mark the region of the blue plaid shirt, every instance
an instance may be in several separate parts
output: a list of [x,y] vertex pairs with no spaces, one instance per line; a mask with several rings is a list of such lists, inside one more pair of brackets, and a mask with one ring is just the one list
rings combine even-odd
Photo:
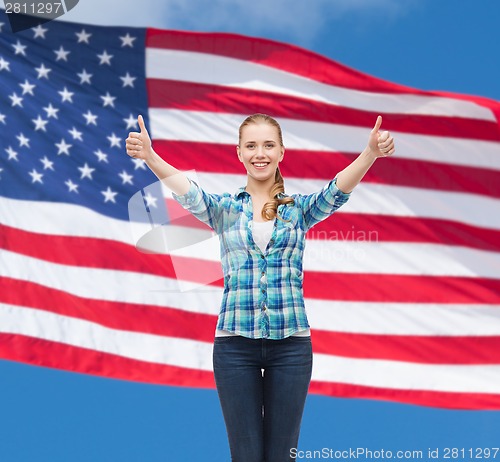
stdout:
[[[226,330],[250,338],[282,339],[309,327],[303,296],[303,271],[302,266],[306,232],[313,226],[331,215],[348,200],[350,195],[337,189],[335,177],[320,191],[309,195],[293,194],[294,204],[278,205],[278,213],[285,221],[275,220],[272,235],[264,253],[253,241],[252,232],[253,208],[250,194],[241,186],[233,196],[228,193],[218,194],[207,193],[195,182],[190,179],[190,189],[186,194],[179,196],[173,193],[173,198],[197,218],[211,227],[219,235],[221,259],[224,278],[224,288],[217,329]],[[287,197],[283,193],[278,197]]]

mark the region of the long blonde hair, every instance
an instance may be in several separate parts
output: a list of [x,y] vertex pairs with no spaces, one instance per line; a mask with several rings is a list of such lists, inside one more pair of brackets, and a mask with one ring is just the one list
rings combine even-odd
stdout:
[[[278,198],[277,195],[284,192],[284,181],[278,166],[275,173],[275,182],[271,190],[270,195],[272,199],[264,204],[262,211],[262,217],[266,220],[272,220],[276,217],[283,221],[288,221],[282,219],[277,212],[279,204],[294,204],[294,200],[290,197]],[[239,127],[239,145],[241,146],[242,131],[245,126],[252,124],[267,123],[273,126],[277,129],[279,138],[280,145],[284,147],[281,127],[275,119],[268,115],[260,113],[256,113],[246,118]]]

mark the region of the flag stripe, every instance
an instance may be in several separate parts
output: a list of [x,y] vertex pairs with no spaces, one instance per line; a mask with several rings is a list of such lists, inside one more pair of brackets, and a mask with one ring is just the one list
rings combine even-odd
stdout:
[[189,81],[149,78],[147,82],[150,99],[150,107],[214,113],[235,113],[240,114],[242,110],[251,113],[263,112],[272,114],[276,117],[369,128],[378,115],[382,115],[385,124],[396,132],[438,136],[455,138],[476,139],[500,142],[500,134],[496,121],[471,119],[456,116],[442,117],[424,114],[406,118],[397,113],[385,113],[380,110],[374,111],[360,110],[303,98],[266,91]]
[[490,394],[484,393],[464,393],[433,391],[424,391],[412,388],[405,390],[396,390],[392,389],[330,382],[312,381],[309,390],[310,393],[348,398],[357,398],[394,401],[416,405],[455,409],[474,410],[496,410],[500,409],[500,399],[498,394],[494,393]]

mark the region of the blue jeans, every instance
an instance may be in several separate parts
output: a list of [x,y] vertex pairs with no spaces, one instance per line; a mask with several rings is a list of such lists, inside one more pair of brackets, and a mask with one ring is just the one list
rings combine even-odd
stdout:
[[312,372],[312,346],[310,337],[292,336],[281,340],[253,339],[240,336],[214,337],[213,362],[215,380],[227,431],[232,462],[281,462],[296,460],[291,457],[290,450],[297,447],[302,416]]

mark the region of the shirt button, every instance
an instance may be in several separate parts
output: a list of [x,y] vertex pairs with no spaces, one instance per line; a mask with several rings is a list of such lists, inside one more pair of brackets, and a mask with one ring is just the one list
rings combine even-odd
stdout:
[[264,259],[265,259],[265,257],[262,253],[261,258]]
[[265,272],[263,270],[261,273],[261,276],[265,276]]
[[265,289],[261,289],[262,293],[265,293],[267,291]]

